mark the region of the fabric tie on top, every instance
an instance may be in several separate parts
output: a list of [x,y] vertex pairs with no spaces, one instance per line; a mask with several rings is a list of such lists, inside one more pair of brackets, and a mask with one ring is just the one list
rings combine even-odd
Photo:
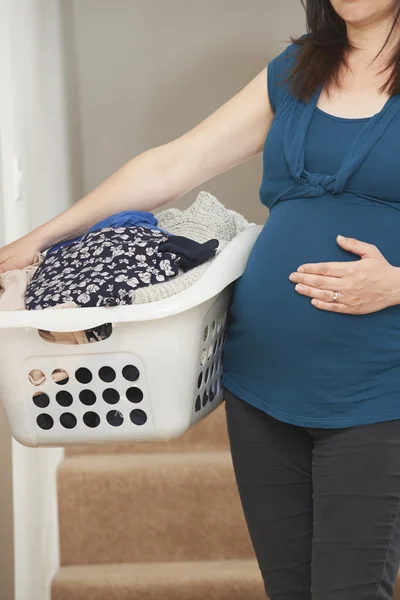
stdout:
[[282,100],[279,109],[283,132],[282,138],[284,158],[292,178],[289,187],[282,186],[268,201],[269,210],[279,201],[310,197],[320,197],[328,193],[335,195],[344,192],[348,181],[359,168],[393,121],[399,117],[400,109],[400,93],[390,97],[380,112],[374,115],[361,130],[350,146],[336,174],[330,175],[308,172],[305,168],[305,150],[309,127],[316,109],[321,90],[321,85],[313,95],[308,103],[297,102],[289,93]]
[[303,187],[298,195],[313,196],[318,197],[328,192],[333,194],[335,190],[336,175],[327,175],[315,173],[310,173],[305,170],[304,169],[299,178],[299,182]]

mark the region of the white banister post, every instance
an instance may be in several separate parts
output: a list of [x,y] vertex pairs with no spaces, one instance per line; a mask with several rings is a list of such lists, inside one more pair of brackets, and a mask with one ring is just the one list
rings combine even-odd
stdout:
[[[64,47],[62,15],[62,0],[0,0],[0,246],[23,235],[30,229],[65,209],[71,201],[70,164],[64,65]],[[11,439],[2,412],[0,418],[0,600],[50,600],[50,582],[59,564],[56,476],[57,467],[64,453],[59,449],[27,449]]]

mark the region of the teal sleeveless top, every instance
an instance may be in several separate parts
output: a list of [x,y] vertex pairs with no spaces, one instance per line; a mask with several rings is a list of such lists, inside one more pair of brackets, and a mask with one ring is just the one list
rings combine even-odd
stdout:
[[240,398],[279,420],[299,426],[330,428],[342,428],[400,418],[400,305],[365,315],[351,315],[321,311],[311,305],[311,300],[297,293],[288,278],[303,263],[358,260],[357,256],[341,249],[335,241],[339,234],[376,245],[391,264],[400,268],[400,93],[391,97],[380,112],[371,118],[353,119],[335,117],[317,109],[320,87],[307,104],[296,100],[284,82],[295,58],[298,47],[291,45],[268,65],[268,92],[275,115],[265,142],[263,154],[263,176],[260,191],[261,202],[269,208],[270,214],[254,247],[244,274],[235,287],[223,360],[223,382],[225,387]]

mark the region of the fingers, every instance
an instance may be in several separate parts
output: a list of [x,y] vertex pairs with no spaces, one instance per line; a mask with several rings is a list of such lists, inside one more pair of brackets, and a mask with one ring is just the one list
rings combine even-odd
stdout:
[[319,275],[314,275],[307,273],[300,273],[296,272],[291,274],[289,278],[293,283],[303,284],[308,287],[311,288],[322,290],[340,291],[343,287],[343,280],[339,278],[330,277],[326,277]]
[[381,254],[377,247],[371,244],[365,243],[353,238],[346,238],[339,235],[337,238],[337,243],[344,249],[348,251],[358,255],[362,258],[375,257],[379,256]]
[[338,293],[338,300],[339,301],[335,302],[335,291],[328,290],[324,289],[323,290],[299,284],[295,286],[295,291],[302,295],[328,303],[343,303],[343,297],[341,293]]
[[323,275],[331,277],[342,277],[348,274],[351,274],[354,265],[354,261],[350,262],[340,262],[318,263],[313,263],[301,265],[298,269],[297,272]]
[[339,302],[337,303],[332,302],[332,303],[322,301],[317,299],[313,299],[311,304],[317,308],[317,309],[331,312],[342,313],[347,313],[349,314],[353,312],[349,307]]
[[340,293],[338,293],[338,299],[336,303],[334,300],[334,292],[329,290],[322,290],[301,285],[296,285],[295,290],[300,294],[311,298],[311,304],[318,309],[331,312],[352,314],[356,312],[349,306],[344,303],[344,296]]

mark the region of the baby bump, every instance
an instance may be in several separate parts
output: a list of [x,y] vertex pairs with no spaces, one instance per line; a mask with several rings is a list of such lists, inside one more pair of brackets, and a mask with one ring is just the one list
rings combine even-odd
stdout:
[[344,251],[336,244],[336,236],[340,234],[376,244],[392,265],[400,266],[400,245],[398,241],[400,218],[398,211],[318,198],[297,200],[284,202],[274,208],[254,248],[243,276],[236,285],[231,314],[231,320],[225,352],[230,363],[235,362],[237,369],[251,354],[255,378],[258,368],[285,370],[289,373],[301,372],[312,367],[320,370],[320,377],[337,377],[338,363],[344,371],[362,369],[381,370],[400,363],[400,307],[396,306],[368,315],[337,314],[316,309],[308,298],[297,293],[288,275],[304,263],[360,260],[357,256]]

